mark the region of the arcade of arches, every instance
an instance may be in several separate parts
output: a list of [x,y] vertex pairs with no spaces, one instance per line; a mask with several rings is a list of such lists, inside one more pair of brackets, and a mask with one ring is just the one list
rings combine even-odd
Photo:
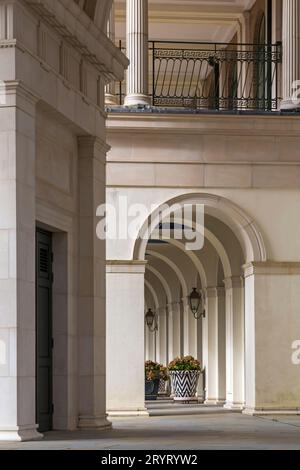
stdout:
[[[203,192],[199,193],[185,193],[170,200],[163,200],[162,204],[196,205],[201,204],[204,208],[204,244],[202,248],[191,251],[186,249],[186,241],[173,238],[160,240],[143,236],[147,223],[141,226],[135,244],[131,241],[119,248],[123,253],[132,253],[132,260],[125,259],[107,261],[107,360],[114,373],[107,376],[107,389],[108,411],[111,416],[144,415],[147,411],[144,406],[144,349],[146,358],[166,364],[176,356],[192,355],[200,360],[205,370],[203,381],[199,384],[198,397],[208,404],[221,404],[228,409],[239,409],[250,414],[256,413],[293,412],[292,400],[297,409],[297,391],[294,395],[285,390],[285,385],[277,379],[278,357],[281,353],[274,342],[274,335],[280,334],[280,342],[286,344],[287,351],[285,369],[285,376],[290,375],[290,380],[295,380],[295,369],[290,360],[293,332],[289,328],[276,333],[279,320],[283,328],[284,318],[280,320],[282,303],[277,283],[287,283],[296,296],[299,279],[298,264],[268,262],[268,248],[257,223],[238,206],[227,198]],[[206,314],[203,319],[196,320],[190,311],[188,296],[194,286],[203,292]],[[156,312],[158,323],[158,330],[152,333],[144,324],[144,312],[149,308]],[[122,399],[116,390],[120,378],[128,388]],[[119,195],[125,194],[130,198],[136,198],[136,190],[118,190]],[[172,216],[174,227],[181,222],[179,208]],[[108,241],[108,254],[119,251],[114,242]],[[145,188],[139,196],[145,203],[150,194]],[[159,215],[159,207],[155,226],[170,214]],[[193,221],[184,219],[184,224],[199,230]],[[277,399],[279,393],[281,397],[286,393],[285,405]],[[122,344],[120,356],[115,348],[115,344]],[[130,371],[123,367],[124,361],[131,364]],[[116,202],[116,195],[114,189],[110,194]],[[126,340],[127,335],[133,339],[129,344]],[[265,349],[271,353],[259,354]]]

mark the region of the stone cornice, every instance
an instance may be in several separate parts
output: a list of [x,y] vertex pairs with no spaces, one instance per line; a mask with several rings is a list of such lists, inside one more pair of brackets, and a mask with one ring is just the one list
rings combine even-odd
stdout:
[[[79,96],[80,96],[83,102],[90,106],[97,107],[97,110],[106,121],[107,116],[106,112],[97,104],[91,98],[87,96],[76,87],[69,82],[66,78],[61,75],[48,64],[18,41],[14,39],[15,40],[0,40],[0,49],[15,48],[19,49],[22,53],[26,53],[30,55],[33,59],[37,61],[43,70],[44,69],[47,73],[54,75],[52,76],[59,80],[60,80],[67,89],[71,90]],[[39,96],[38,100],[44,101],[44,96]],[[28,91],[34,96],[34,91],[29,89],[27,86]],[[13,82],[5,81],[6,85]],[[14,81],[21,86],[21,82]],[[23,88],[26,88],[26,85],[22,84]],[[52,103],[47,103],[51,106]]]
[[122,80],[124,70],[128,65],[128,59],[82,11],[75,3],[67,0],[58,0],[51,2],[44,0],[23,0],[23,3],[30,7],[40,19],[45,22],[52,28],[58,32],[71,46],[79,51],[85,58],[89,62],[98,69],[102,75],[107,81],[114,80]]
[[243,266],[245,278],[254,275],[300,275],[300,262],[282,262],[268,261],[266,262],[254,262],[247,264]]
[[300,122],[299,115],[236,115],[210,114],[193,114],[181,113],[175,114],[137,113],[116,113],[108,113],[107,126],[108,132],[113,135],[115,133],[130,133],[151,134],[155,132],[167,134],[183,134],[190,135],[194,134],[201,135],[220,135],[257,136],[299,136],[300,130]]
[[109,266],[113,266],[111,265],[118,266],[129,266],[127,265],[134,266],[145,266],[147,263],[147,261],[141,260],[106,260],[106,265]]
[[106,273],[127,274],[144,274],[147,261],[137,260],[107,260],[106,263]]
[[16,80],[17,81],[5,81],[4,84],[0,83],[0,96],[3,95],[5,96],[5,104],[0,104],[0,107],[16,107],[23,110],[26,113],[34,117],[36,110],[36,105],[39,101],[40,98],[36,95],[27,87],[21,82]]

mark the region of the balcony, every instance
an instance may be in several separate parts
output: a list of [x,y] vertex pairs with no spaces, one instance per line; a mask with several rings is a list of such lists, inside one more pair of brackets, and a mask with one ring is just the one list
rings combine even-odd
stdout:
[[[164,42],[149,41],[149,92],[153,111],[178,112],[226,112],[230,113],[239,112],[274,112],[278,110],[280,101],[280,66],[282,58],[281,43],[273,44],[196,43],[182,42]],[[123,106],[126,87],[126,82],[117,84],[118,105]],[[125,49],[121,43],[120,48]],[[115,111],[112,107],[109,111]]]

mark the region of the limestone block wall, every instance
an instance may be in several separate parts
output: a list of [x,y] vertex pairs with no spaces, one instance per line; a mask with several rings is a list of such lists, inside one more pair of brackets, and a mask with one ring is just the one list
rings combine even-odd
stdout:
[[[0,373],[0,439],[18,440],[40,438],[37,432],[35,402],[35,231],[37,225],[52,232],[54,257],[53,309],[54,354],[54,371],[53,384],[55,428],[73,429],[79,426],[101,428],[109,426],[105,416],[105,244],[96,239],[96,207],[105,201],[105,155],[108,148],[105,141],[104,85],[112,79],[122,79],[127,60],[92,20],[73,2],[58,0],[54,2],[6,0],[0,4],[0,64],[1,76],[0,125],[1,193],[0,216],[1,269],[0,284],[0,332],[3,354]],[[109,14],[102,8],[101,17]],[[79,312],[85,311],[85,319]]]
[[[249,218],[243,229],[254,224],[258,227],[263,247],[255,254],[238,251],[232,237],[226,235],[221,226],[215,228],[230,261],[231,274],[226,274],[226,263],[223,264],[225,280],[226,336],[226,408],[245,408],[247,413],[297,413],[299,408],[299,372],[292,360],[293,342],[299,339],[299,301],[297,292],[299,288],[300,234],[300,186],[299,119],[295,116],[238,116],[147,114],[112,114],[108,118],[108,140],[111,146],[107,166],[107,200],[118,209],[118,197],[126,198],[128,207],[136,203],[144,204],[150,216],[151,210],[173,199],[180,200],[191,194],[193,198],[210,197],[234,203]],[[204,321],[202,335],[203,361],[210,366],[207,398],[214,401],[217,396],[224,400],[224,379],[216,365],[217,351],[213,330],[216,324],[211,295],[207,304],[208,316],[212,322]],[[137,254],[135,249],[136,238],[107,241],[107,257],[109,261],[130,264]],[[216,286],[209,285],[211,294]],[[136,237],[142,225],[136,227]]]
[[[263,116],[206,116],[144,115],[135,119],[116,114],[110,116],[108,123],[108,137],[111,149],[108,155],[107,176],[108,198],[122,194],[127,195],[130,203],[137,200],[146,204],[160,204],[176,196],[187,193],[200,192],[219,194],[233,201],[246,211],[258,224],[265,238],[269,259],[280,261],[299,261],[299,238],[300,222],[297,214],[299,210],[300,140],[298,135],[299,123],[297,117]],[[133,242],[124,246],[123,240],[118,247],[108,244],[108,257],[120,256],[128,259],[132,256]]]

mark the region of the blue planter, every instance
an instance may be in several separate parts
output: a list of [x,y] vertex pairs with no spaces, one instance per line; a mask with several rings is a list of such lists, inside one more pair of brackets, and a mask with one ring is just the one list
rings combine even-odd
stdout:
[[158,393],[159,389],[159,384],[160,380],[159,379],[155,379],[151,381],[147,380],[145,380],[145,400],[147,401],[152,400],[150,401],[158,399],[157,398]]

